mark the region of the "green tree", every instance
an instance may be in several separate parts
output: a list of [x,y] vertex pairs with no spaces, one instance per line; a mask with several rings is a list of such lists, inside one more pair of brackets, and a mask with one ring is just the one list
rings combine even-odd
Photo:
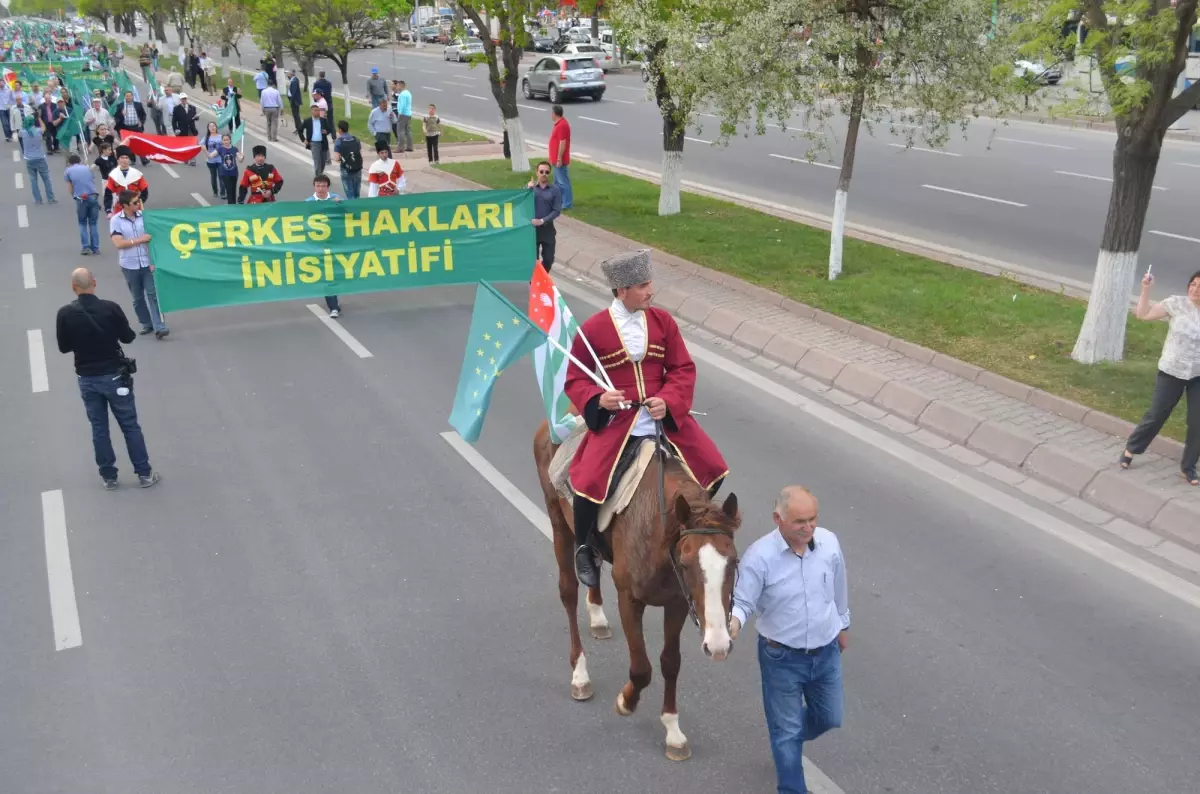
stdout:
[[[505,0],[470,0],[457,5],[473,21],[480,31],[491,92],[499,107],[503,127],[508,137],[513,172],[527,172],[529,167],[523,129],[517,105],[517,88],[519,80],[519,65],[524,48],[529,38],[524,28],[522,16],[523,10],[518,4],[511,8]],[[489,22],[495,19],[497,34],[493,39]]]
[[231,50],[241,59],[240,42],[250,31],[249,7],[251,0],[198,0],[197,5],[199,12],[197,20],[199,35],[203,40],[215,43],[220,47],[222,56],[227,56]]
[[1019,0],[1012,11],[1026,21],[1016,29],[1024,53],[1035,58],[1055,54],[1073,43],[1074,33],[1064,37],[1064,22],[1072,15],[1080,16],[1088,32],[1083,44],[1075,48],[1077,65],[1082,57],[1095,62],[1118,133],[1113,155],[1113,180],[1088,307],[1071,357],[1083,363],[1121,360],[1143,229],[1166,130],[1200,101],[1200,82],[1178,92],[1178,81],[1187,61],[1189,35],[1197,23],[1197,0]]

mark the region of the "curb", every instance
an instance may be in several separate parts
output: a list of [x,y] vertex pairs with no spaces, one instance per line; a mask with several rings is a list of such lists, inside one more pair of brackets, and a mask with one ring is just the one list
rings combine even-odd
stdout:
[[[1055,116],[1051,114],[1025,113],[1020,113],[1002,117],[995,117],[997,121],[1014,120],[1053,125],[1075,129],[1086,129],[1110,132],[1116,132],[1116,125],[1112,120],[1104,119],[1089,119],[1084,117],[1068,116]],[[1200,142],[1200,132],[1193,132],[1189,130],[1173,130],[1168,128],[1165,137],[1171,139],[1196,142]]]

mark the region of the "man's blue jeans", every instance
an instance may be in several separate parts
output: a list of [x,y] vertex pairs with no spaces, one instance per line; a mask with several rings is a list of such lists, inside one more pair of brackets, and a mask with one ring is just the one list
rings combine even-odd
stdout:
[[54,201],[55,197],[51,183],[48,165],[45,157],[24,160],[27,169],[35,202],[40,204],[43,200],[38,181],[39,174],[45,186],[48,200]]
[[802,762],[804,741],[814,740],[829,730],[841,726],[844,712],[841,667],[841,653],[836,640],[812,656],[786,648],[773,647],[760,635],[758,639],[758,654],[762,681],[763,701],[777,776],[777,794],[807,794]]
[[339,170],[345,200],[351,200],[360,198],[362,171],[350,172],[341,167]]
[[90,250],[95,253],[99,253],[99,240],[98,221],[100,208],[97,196],[93,194],[84,199],[77,199],[77,219],[80,233],[81,249]]
[[562,209],[565,210],[571,208],[573,201],[573,194],[567,166],[552,167],[554,182],[559,187],[562,195]]
[[139,475],[150,475],[151,467],[143,434],[137,419],[135,400],[132,387],[128,395],[122,396],[117,394],[119,383],[114,373],[100,376],[78,376],[79,387],[91,428],[96,463],[103,479],[109,480],[117,478],[116,458],[109,431],[108,411],[110,407],[123,434],[134,471]]
[[147,268],[131,269],[121,268],[131,294],[135,313],[143,329],[152,329],[157,332],[167,330],[167,326],[161,315],[157,298],[156,288],[152,272]]

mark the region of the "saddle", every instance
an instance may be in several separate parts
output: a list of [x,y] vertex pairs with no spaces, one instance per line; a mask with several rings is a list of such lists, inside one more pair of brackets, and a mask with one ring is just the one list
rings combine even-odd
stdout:
[[[605,502],[601,507],[598,519],[598,534],[604,533],[614,517],[628,506],[644,473],[655,455],[654,437],[629,437],[619,457]],[[585,423],[579,422],[556,452],[550,464],[548,472],[552,485],[562,499],[571,500],[575,497],[569,478],[569,468],[587,429]]]

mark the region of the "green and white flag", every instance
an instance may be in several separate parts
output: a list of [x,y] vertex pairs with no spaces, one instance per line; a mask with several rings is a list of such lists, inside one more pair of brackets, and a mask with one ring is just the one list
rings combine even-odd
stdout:
[[570,350],[578,328],[578,324],[550,276],[538,261],[530,285],[529,316],[550,338],[558,342],[561,349],[546,341],[533,351],[534,370],[540,388],[553,444],[562,444],[582,418],[570,412],[571,403],[564,390],[565,379],[569,361],[563,350]]

